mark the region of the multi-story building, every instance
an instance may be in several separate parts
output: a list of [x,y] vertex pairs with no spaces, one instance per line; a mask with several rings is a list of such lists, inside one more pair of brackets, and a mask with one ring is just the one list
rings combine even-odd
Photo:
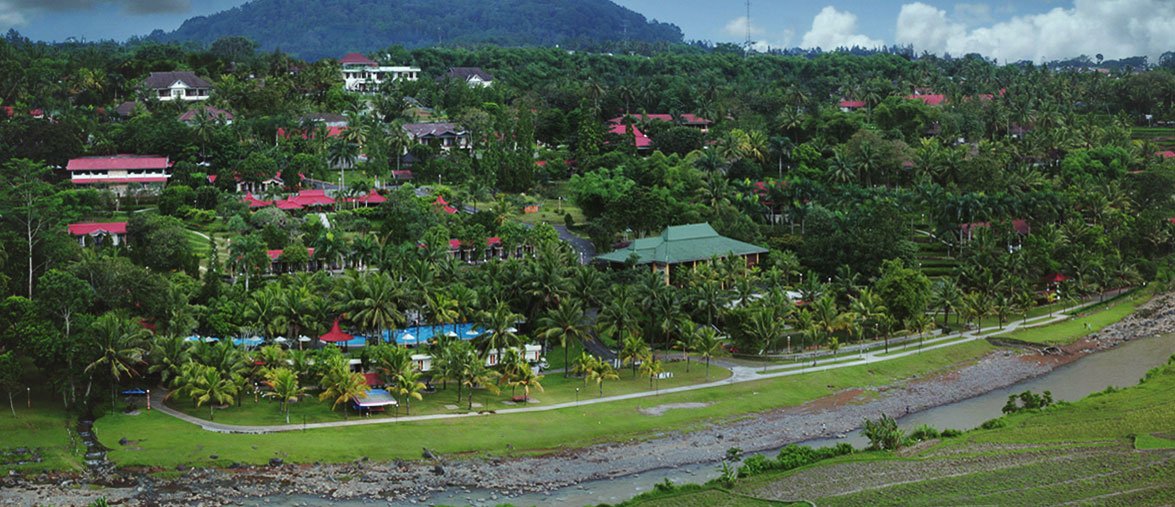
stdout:
[[382,66],[359,53],[349,53],[340,59],[346,90],[358,92],[376,92],[383,83],[401,80],[412,81],[418,80],[421,69],[407,66]]

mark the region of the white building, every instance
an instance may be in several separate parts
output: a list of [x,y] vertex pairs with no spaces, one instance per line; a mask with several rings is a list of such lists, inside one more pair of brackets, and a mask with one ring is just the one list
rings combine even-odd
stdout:
[[373,92],[378,91],[380,85],[386,82],[392,82],[400,80],[413,81],[418,80],[421,69],[416,67],[402,66],[382,66],[359,53],[349,53],[340,59],[346,90],[360,92]]
[[182,71],[177,72],[152,72],[144,82],[144,86],[153,92],[153,96],[161,101],[199,101],[208,99],[213,85],[207,80],[197,76],[194,72]]
[[121,154],[112,156],[81,157],[69,160],[66,168],[74,185],[98,185],[107,187],[116,194],[121,196],[126,195],[132,186],[138,186],[158,193],[170,177],[169,171],[171,164],[168,157],[149,155],[133,155]]

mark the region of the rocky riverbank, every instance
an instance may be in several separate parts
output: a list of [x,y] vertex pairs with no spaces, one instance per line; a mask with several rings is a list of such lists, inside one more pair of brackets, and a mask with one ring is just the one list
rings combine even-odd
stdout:
[[[748,451],[771,449],[790,443],[851,432],[863,418],[883,413],[896,416],[959,401],[1042,374],[1092,352],[1113,347],[1131,339],[1175,332],[1175,295],[1169,294],[1154,298],[1129,317],[1059,351],[1001,350],[958,370],[926,378],[910,379],[872,390],[851,390],[797,407],[784,408],[733,421],[718,423],[689,433],[673,432],[643,440],[599,445],[536,457],[501,459],[455,459],[433,456],[410,462],[377,463],[364,461],[327,465],[293,465],[276,462],[266,466],[248,466],[225,469],[186,469],[153,476],[136,470],[124,470],[82,479],[61,475],[0,478],[0,504],[84,505],[101,496],[116,505],[231,505],[272,496],[429,503],[429,498],[440,492],[495,491],[494,495],[474,494],[490,503],[507,502],[517,494],[550,490],[589,481],[613,478],[655,469],[718,461],[732,446]],[[645,409],[656,413],[689,408],[662,406]],[[651,412],[633,416],[656,417]]]

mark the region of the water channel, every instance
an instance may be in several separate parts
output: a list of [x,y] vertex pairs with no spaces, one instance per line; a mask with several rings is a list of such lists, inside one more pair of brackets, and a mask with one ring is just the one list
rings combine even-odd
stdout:
[[[1133,340],[1113,349],[1091,355],[1039,377],[1031,379],[969,399],[913,413],[898,420],[900,426],[907,431],[923,423],[939,429],[973,429],[985,421],[999,416],[1008,396],[1028,390],[1036,392],[1050,391],[1056,401],[1075,401],[1110,387],[1126,387],[1136,385],[1146,371],[1162,364],[1175,352],[1175,334]],[[676,483],[704,482],[718,476],[717,463],[704,463],[669,469],[660,469],[614,479],[588,482],[541,494],[530,494],[506,498],[494,495],[491,491],[450,491],[430,497],[427,503],[446,505],[495,505],[506,502],[516,505],[555,505],[573,507],[621,502],[650,489],[657,483],[667,479]],[[373,501],[330,501],[312,497],[284,497],[252,502],[245,505],[321,505],[344,506],[372,505]],[[847,442],[857,447],[867,446],[867,440],[856,431],[842,439],[824,439],[805,441],[800,444],[818,447]],[[413,504],[406,501],[389,505],[408,506]],[[770,450],[763,454],[774,455],[779,450]]]

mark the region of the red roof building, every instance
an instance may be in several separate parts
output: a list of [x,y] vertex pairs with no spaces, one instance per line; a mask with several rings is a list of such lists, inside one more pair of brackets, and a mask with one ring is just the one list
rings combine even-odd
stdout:
[[[294,128],[290,129],[282,128],[277,128],[277,135],[283,139],[289,139],[291,136],[298,135],[305,140],[317,138],[318,129],[312,129],[308,131],[304,129]],[[335,138],[340,137],[347,128],[344,126],[326,126],[326,138]]]
[[1156,152],[1155,155],[1163,159],[1170,159],[1175,158],[1175,151],[1168,150],[1164,151]]
[[[651,149],[653,144],[652,140],[643,133],[633,124],[631,135],[635,138],[634,143],[637,150],[646,150]],[[629,136],[628,126],[622,124],[618,124],[613,126],[609,129],[608,133],[625,137]]]
[[910,100],[919,100],[930,106],[941,106],[945,101],[947,97],[943,94],[916,94],[905,97]]
[[129,184],[155,184],[159,188],[170,179],[169,169],[171,165],[169,158],[151,155],[135,155],[121,154],[112,156],[83,157],[69,160],[66,169],[70,174],[71,180],[75,185],[92,184],[108,185],[110,189],[119,195],[125,195]]
[[247,204],[250,209],[254,209],[266,207],[273,205],[274,203],[273,201],[263,200],[255,198],[251,192],[247,193],[243,200]]
[[127,230],[127,222],[108,222],[104,223],[91,222],[87,223],[78,223],[70,224],[66,227],[70,235],[78,237],[80,244],[84,247],[90,245],[103,245],[108,237],[113,246],[118,246],[125,241]]
[[338,319],[336,319],[333,324],[331,330],[320,336],[319,339],[326,342],[331,342],[333,343],[349,341],[354,338],[353,335],[343,332],[339,325]]
[[352,202],[366,205],[375,204],[381,204],[387,202],[388,199],[379,194],[375,189],[371,189],[368,194],[354,198],[345,198],[343,202]]
[[288,199],[304,207],[317,206],[329,206],[335,203],[334,199],[326,195],[324,190],[304,190]]
[[839,102],[839,108],[844,112],[848,112],[863,108],[865,108],[867,104],[863,101],[851,100],[843,100]]

